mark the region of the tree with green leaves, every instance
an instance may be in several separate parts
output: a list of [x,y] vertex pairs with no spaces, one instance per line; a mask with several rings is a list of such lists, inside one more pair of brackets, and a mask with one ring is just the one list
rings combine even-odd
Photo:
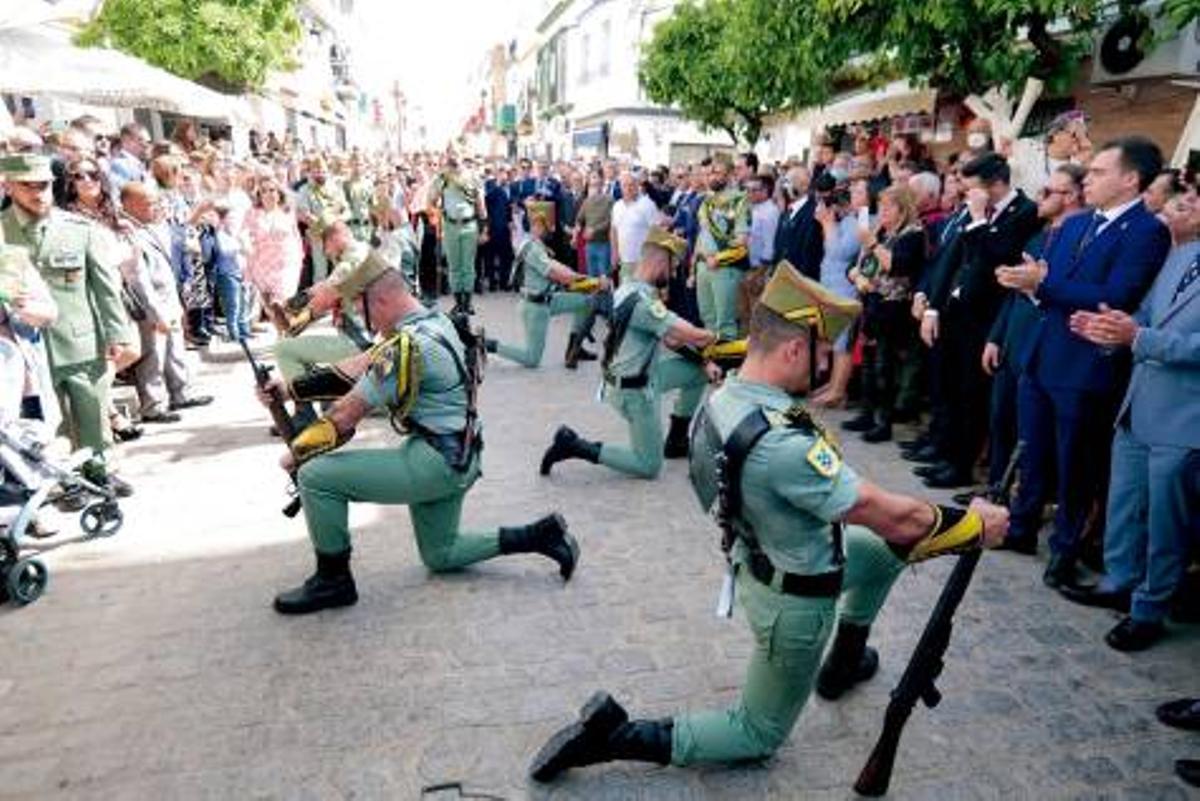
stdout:
[[656,102],[677,107],[684,116],[706,127],[724,130],[735,143],[756,143],[765,118],[788,108],[800,108],[824,101],[833,89],[831,78],[845,65],[852,41],[842,34],[813,28],[815,6],[790,0],[709,0],[682,3],[656,28],[650,41],[643,47],[639,75],[648,96]]
[[98,15],[87,25],[77,40],[84,46],[107,45],[134,55],[184,78],[198,81],[226,91],[241,91],[260,88],[271,71],[295,68],[294,54],[301,37],[301,27],[296,11],[297,0],[107,0]]

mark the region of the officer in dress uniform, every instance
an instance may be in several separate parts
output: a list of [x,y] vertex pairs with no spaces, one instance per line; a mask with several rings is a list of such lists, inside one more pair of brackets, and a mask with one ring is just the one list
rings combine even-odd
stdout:
[[324,232],[333,221],[347,219],[348,211],[343,192],[332,182],[328,183],[327,164],[319,157],[315,157],[308,162],[308,179],[297,195],[297,216],[299,221],[307,226],[307,235],[312,263],[311,283],[315,284],[325,279],[329,273],[329,265],[324,246]]
[[584,349],[583,343],[598,303],[602,303],[603,293],[608,287],[607,280],[587,277],[552,259],[546,248],[545,239],[554,231],[545,212],[538,210],[530,213],[531,236],[521,247],[518,259],[525,277],[519,306],[526,342],[520,347],[495,340],[487,340],[488,351],[529,368],[541,365],[549,322],[555,315],[572,314],[574,319],[565,357],[565,365],[574,370],[580,360],[591,361],[597,359],[594,354]]
[[[541,475],[548,475],[554,463],[575,458],[605,465],[620,472],[651,480],[659,474],[664,459],[687,456],[687,425],[701,401],[706,383],[719,377],[719,369],[704,360],[699,351],[717,340],[712,332],[698,328],[669,311],[657,295],[657,290],[666,286],[674,263],[683,256],[687,243],[657,225],[650,227],[633,280],[623,284],[614,294],[603,363],[603,396],[630,426],[630,446],[584,440],[570,426],[560,426],[540,465]],[[673,390],[680,390],[672,415],[670,435],[664,444],[660,414],[661,395]],[[666,357],[659,359],[659,342],[667,338],[690,350],[673,351]]]
[[[548,782],[568,768],[615,760],[636,760],[679,765],[759,759],[771,755],[787,738],[815,685],[822,697],[834,699],[876,672],[879,656],[866,645],[868,630],[904,564],[1001,542],[1007,525],[1007,511],[977,499],[967,511],[937,505],[885,491],[860,478],[844,461],[831,437],[796,399],[808,386],[809,335],[834,340],[858,312],[858,304],[835,296],[784,262],[778,268],[751,316],[748,355],[742,369],[709,398],[693,429],[691,481],[703,508],[717,507],[730,567],[720,612],[730,615],[734,596],[739,599],[755,641],[741,697],[731,709],[690,712],[662,720],[633,720],[608,693],[597,693],[584,705],[578,722],[556,733],[536,756],[531,770],[534,779]],[[821,666],[826,644],[836,628],[835,643]]]
[[370,242],[374,231],[371,214],[374,197],[374,188],[371,181],[364,175],[361,156],[355,154],[350,157],[349,168],[350,174],[343,186],[349,215],[349,224],[355,239],[361,242]]
[[738,336],[737,304],[739,288],[745,271],[749,266],[748,242],[750,227],[750,205],[744,192],[730,181],[731,167],[728,155],[718,154],[713,160],[710,170],[710,194],[705,197],[698,210],[699,229],[695,249],[693,278],[701,320],[706,327],[714,332],[723,340],[732,340]]
[[[350,501],[408,505],[420,558],[434,572],[452,571],[502,554],[539,553],[556,562],[565,581],[570,578],[578,557],[578,546],[557,512],[528,525],[470,532],[459,529],[463,498],[480,475],[482,438],[474,401],[477,373],[452,320],[436,310],[427,309],[412,295],[402,275],[380,259],[370,259],[342,288],[360,299],[362,313],[372,330],[385,338],[379,345],[327,369],[315,371],[296,381],[277,383],[258,395],[266,403],[274,391],[283,391],[299,402],[339,397],[326,414],[297,435],[282,463],[289,472],[298,467],[297,484],[317,562],[316,572],[300,586],[277,596],[274,608],[282,614],[301,614],[356,603],[357,591],[349,566],[351,545],[347,518]],[[351,438],[360,422],[375,407],[386,407],[401,438],[389,447],[334,451]]]
[[430,204],[440,209],[442,216],[442,246],[447,260],[450,289],[456,301],[451,313],[474,314],[471,298],[475,285],[475,268],[476,254],[481,230],[485,230],[487,217],[483,191],[474,175],[459,170],[457,157],[451,153],[447,158],[445,168],[433,181],[428,194]]
[[[51,186],[53,178],[49,157],[29,153],[0,157],[0,173],[12,203],[0,213],[1,239],[11,246],[25,247],[48,287],[58,311],[57,319],[44,329],[51,382],[58,397],[73,446],[93,449],[96,467],[102,467],[113,441],[108,418],[108,363],[123,363],[133,354],[133,334],[120,294],[119,256],[99,235],[98,229],[86,218],[53,206]],[[124,495],[129,487],[114,477],[109,478]]]

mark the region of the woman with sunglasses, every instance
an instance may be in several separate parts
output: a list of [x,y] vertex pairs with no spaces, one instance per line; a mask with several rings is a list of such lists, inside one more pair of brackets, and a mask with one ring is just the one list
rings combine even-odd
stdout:
[[[98,163],[89,157],[84,157],[68,163],[66,192],[64,198],[67,209],[93,221],[111,252],[120,253],[119,260],[122,264],[132,257],[132,251],[123,238],[128,226],[117,215]],[[143,433],[141,427],[134,424],[117,409],[109,392],[108,415],[114,439],[120,443],[138,439]],[[141,355],[134,346],[126,359],[114,365],[104,379],[111,384],[115,375],[136,362]],[[139,313],[130,293],[125,292],[126,308],[131,317]],[[138,338],[131,330],[129,343],[138,343]]]

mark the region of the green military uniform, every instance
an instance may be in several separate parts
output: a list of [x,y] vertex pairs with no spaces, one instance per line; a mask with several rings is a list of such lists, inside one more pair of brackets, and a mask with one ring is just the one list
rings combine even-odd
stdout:
[[297,209],[310,217],[306,235],[310,248],[312,263],[312,283],[317,283],[326,278],[329,273],[330,267],[324,250],[323,235],[326,228],[335,220],[345,220],[349,216],[344,193],[340,185],[327,178],[322,186],[309,179],[297,194]]
[[573,314],[572,335],[582,337],[593,307],[592,298],[586,294],[562,290],[549,276],[553,260],[542,242],[530,238],[517,255],[524,271],[524,283],[518,307],[525,333],[525,344],[520,347],[502,342],[495,344],[495,351],[498,355],[529,368],[538,367],[541,363],[545,347],[548,326],[551,318],[565,314]]
[[[121,281],[116,254],[106,247],[95,225],[85,218],[53,207],[45,218],[35,219],[13,203],[0,214],[3,239],[8,245],[24,247],[43,278],[58,309],[57,319],[43,331],[52,384],[58,396],[71,440],[74,446],[91,448],[101,459],[113,443],[108,416],[108,363],[105,357],[106,346],[132,342],[129,323],[120,293]],[[16,181],[53,181],[48,157],[21,154],[0,158],[0,177]]]
[[[732,377],[709,398],[693,427],[690,472],[697,498],[721,520],[733,578],[722,588],[721,615],[733,609],[732,589],[744,612],[755,643],[740,699],[731,709],[691,712],[660,721],[634,720],[607,693],[597,693],[582,709],[579,722],[555,734],[534,759],[532,776],[547,782],[568,768],[615,760],[639,760],[680,765],[760,759],[771,755],[788,736],[815,685],[824,697],[834,698],[875,671],[879,657],[865,646],[867,632],[906,562],[899,555],[908,549],[894,548],[864,528],[840,525],[859,499],[859,480],[824,429],[783,388]],[[760,305],[820,338],[833,340],[858,311],[858,303],[842,301],[783,263],[764,292]],[[905,555],[910,562],[975,546],[982,541],[982,521],[973,512],[961,516],[961,522],[942,527],[944,510],[938,512],[933,531]],[[835,628],[837,638],[824,665],[820,662]]]
[[603,443],[599,456],[599,462],[621,472],[643,478],[655,478],[661,470],[663,461],[663,436],[661,416],[661,397],[670,391],[679,390],[672,414],[676,418],[690,419],[700,404],[707,382],[703,367],[676,354],[662,355],[659,343],[679,318],[665,307],[650,285],[635,280],[620,287],[613,295],[614,320],[628,297],[636,296],[625,336],[605,369],[603,393],[605,399],[629,424],[631,442],[628,446]]
[[466,305],[459,296],[468,296],[475,290],[475,263],[479,237],[479,226],[482,221],[482,189],[474,176],[454,171],[446,171],[438,175],[431,186],[429,196],[436,199],[442,210],[442,244],[447,263],[450,289],[462,305]]
[[[530,525],[467,532],[459,530],[463,498],[480,475],[482,442],[480,425],[472,404],[476,381],[466,349],[451,319],[439,312],[422,308],[408,314],[395,325],[395,333],[371,351],[371,365],[352,391],[370,406],[389,409],[394,426],[404,433],[398,443],[389,447],[333,451],[341,442],[331,421],[323,418],[298,435],[290,445],[301,465],[296,479],[317,563],[317,573],[300,587],[277,596],[275,606],[282,613],[297,614],[354,603],[358,597],[348,567],[350,548],[348,508],[350,501],[408,505],[421,560],[432,572],[450,571],[503,554],[539,553],[557,561],[564,580],[570,577],[578,557],[578,547],[559,514],[550,515]],[[374,260],[363,278],[364,288],[390,267]]]
[[[332,364],[360,353],[362,348],[354,339],[342,332],[331,334],[304,334],[300,336],[279,339],[274,346],[274,353],[281,376],[286,380],[290,381],[303,374],[311,367],[320,364]],[[364,242],[354,241],[340,254],[328,278],[329,283],[342,294],[342,313],[347,325],[355,325],[361,330],[365,330],[354,306],[354,301],[361,289],[361,285],[351,289],[352,277],[362,266],[371,254],[371,247]]]
[[[750,232],[750,207],[746,196],[740,189],[729,187],[719,192],[708,194],[698,210],[699,228],[695,251],[695,271],[697,299],[700,315],[705,327],[715,332],[720,339],[735,339],[738,335],[737,305],[739,289],[745,268],[749,266],[747,248],[741,241]],[[716,257],[717,267],[710,267],[706,260],[709,255]]]
[[372,183],[363,177],[352,178],[343,185],[344,187],[349,218],[348,222],[355,239],[361,242],[370,242],[374,230],[371,218],[371,213],[374,200],[374,189]]

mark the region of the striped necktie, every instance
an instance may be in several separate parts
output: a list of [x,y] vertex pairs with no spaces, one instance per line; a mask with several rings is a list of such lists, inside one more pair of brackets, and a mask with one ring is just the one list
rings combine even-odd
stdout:
[[1172,297],[1172,304],[1200,277],[1200,257],[1193,258],[1191,265],[1183,274]]

